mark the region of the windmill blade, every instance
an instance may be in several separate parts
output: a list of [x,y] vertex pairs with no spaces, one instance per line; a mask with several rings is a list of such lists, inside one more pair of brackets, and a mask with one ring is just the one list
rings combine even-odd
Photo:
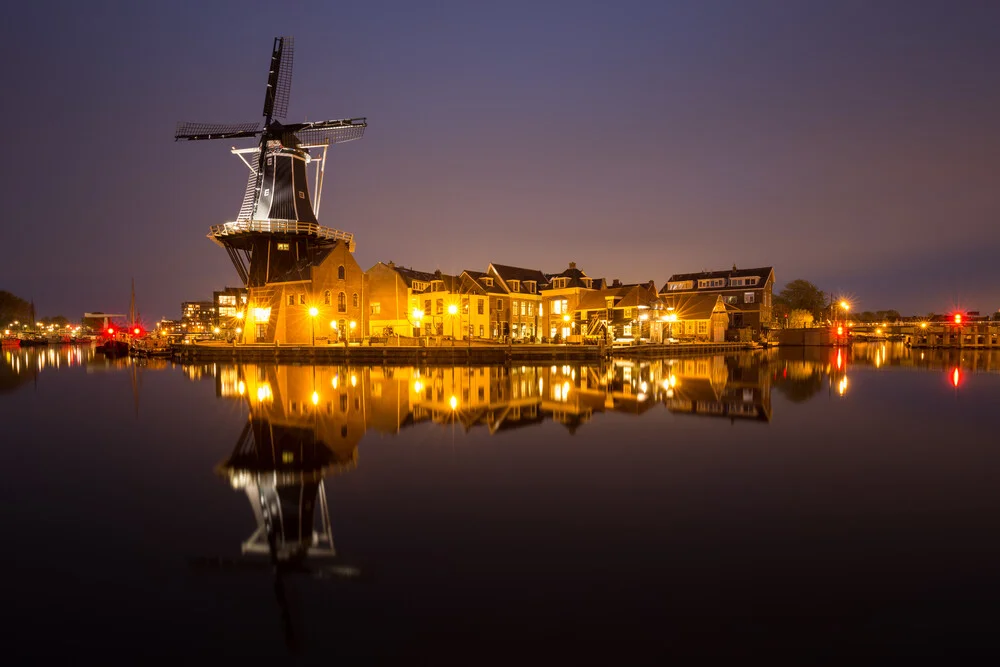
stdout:
[[361,138],[367,125],[365,118],[353,118],[351,119],[320,121],[312,123],[304,123],[293,126],[297,129],[292,130],[301,144],[335,144],[355,140]]
[[261,123],[255,122],[224,124],[179,122],[175,132],[175,140],[201,140],[234,138],[255,136],[259,134],[262,128]]
[[275,39],[272,53],[264,105],[263,114],[269,124],[273,118],[286,118],[290,92],[294,54],[294,41],[292,37],[280,37]]

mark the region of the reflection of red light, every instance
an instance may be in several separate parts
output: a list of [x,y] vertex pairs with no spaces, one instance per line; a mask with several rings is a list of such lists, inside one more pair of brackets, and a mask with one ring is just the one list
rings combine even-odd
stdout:
[[840,370],[842,365],[842,357],[841,352],[838,348],[836,364],[837,365],[837,369]]
[[952,376],[952,382],[956,389],[959,385],[961,377],[959,368],[956,367],[953,371]]
[[787,378],[787,367],[785,368],[783,368],[782,375],[783,379]]

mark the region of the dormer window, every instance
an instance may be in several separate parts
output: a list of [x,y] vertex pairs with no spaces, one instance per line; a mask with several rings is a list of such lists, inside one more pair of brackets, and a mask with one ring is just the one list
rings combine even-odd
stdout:
[[593,282],[591,278],[582,278],[582,280],[586,288],[590,289],[592,286]]
[[488,287],[492,287],[493,285],[493,281],[492,277],[482,277],[482,281],[484,285]]
[[536,293],[537,284],[536,281],[526,281],[525,283],[527,290],[527,292],[532,294]]
[[512,280],[508,283],[512,292],[519,292],[520,290],[520,281],[516,280]]

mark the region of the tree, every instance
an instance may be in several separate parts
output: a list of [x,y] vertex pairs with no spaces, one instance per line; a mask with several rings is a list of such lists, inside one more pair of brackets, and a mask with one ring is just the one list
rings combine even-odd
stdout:
[[790,312],[788,319],[788,326],[792,328],[803,328],[811,326],[814,321],[814,317],[812,313],[806,310],[801,309],[797,309]]
[[6,327],[12,322],[17,321],[24,323],[29,323],[34,326],[31,304],[9,292],[4,290],[0,290],[0,326]]
[[775,306],[782,313],[786,312],[790,314],[797,310],[805,310],[812,314],[814,319],[820,318],[824,310],[828,308],[828,304],[826,296],[819,288],[810,282],[803,279],[797,279],[788,283],[785,287],[774,299]]

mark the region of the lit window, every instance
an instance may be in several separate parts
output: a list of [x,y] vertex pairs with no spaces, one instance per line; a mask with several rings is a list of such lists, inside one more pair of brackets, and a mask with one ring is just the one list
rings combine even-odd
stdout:
[[[477,302],[477,310],[480,315],[484,314],[484,299],[478,299]],[[482,335],[482,333],[479,334]]]
[[295,295],[290,293],[287,297],[287,305],[291,306],[295,304]]
[[746,292],[744,295],[744,302],[747,303],[754,303],[755,301],[755,296],[753,292]]
[[338,294],[338,312],[346,312],[346,295],[343,291]]
[[306,296],[304,293],[300,293],[299,296],[299,304],[301,305],[305,305],[306,303]]
[[331,305],[332,301],[332,295],[330,290],[326,290],[324,293],[324,305]]
[[345,267],[341,264],[338,268],[338,279],[343,280],[345,279],[345,273],[346,275]]
[[359,297],[358,293],[353,293],[352,304],[355,309],[359,306]]

